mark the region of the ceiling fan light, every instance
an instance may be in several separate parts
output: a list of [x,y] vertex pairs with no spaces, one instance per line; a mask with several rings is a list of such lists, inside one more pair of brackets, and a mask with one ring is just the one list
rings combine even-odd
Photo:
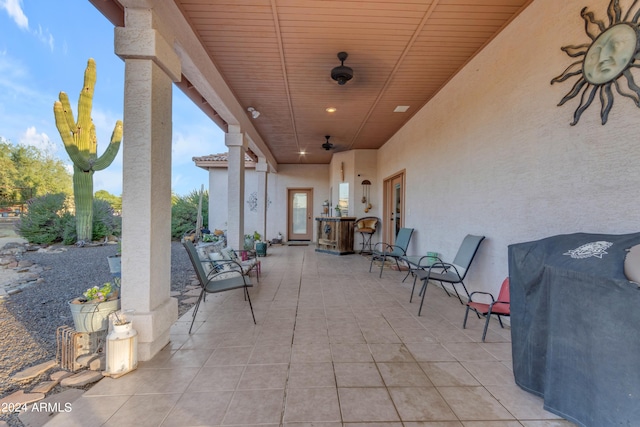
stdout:
[[322,148],[326,150],[327,151],[331,150],[333,148],[333,144],[329,142],[330,135],[327,135],[325,136],[326,140],[322,145]]
[[341,52],[337,55],[340,62],[341,60],[341,65],[333,68],[331,71],[331,78],[335,81],[340,85],[344,85],[347,82],[353,78],[353,69],[347,66],[344,66],[344,62],[349,55],[345,52]]

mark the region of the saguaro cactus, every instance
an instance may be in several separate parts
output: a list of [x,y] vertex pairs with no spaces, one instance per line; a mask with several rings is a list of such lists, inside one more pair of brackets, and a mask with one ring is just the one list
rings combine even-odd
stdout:
[[117,155],[122,138],[123,126],[121,119],[117,121],[108,147],[100,157],[97,156],[97,138],[94,124],[91,117],[92,104],[96,78],[96,63],[91,57],[88,61],[84,76],[84,85],[78,100],[78,119],[75,123],[72,109],[66,92],[60,92],[58,101],[54,102],[54,112],[56,125],[68,154],[74,165],[73,183],[76,214],[77,241],[91,241],[92,237],[93,203],[93,175],[95,171],[103,170],[109,166]]

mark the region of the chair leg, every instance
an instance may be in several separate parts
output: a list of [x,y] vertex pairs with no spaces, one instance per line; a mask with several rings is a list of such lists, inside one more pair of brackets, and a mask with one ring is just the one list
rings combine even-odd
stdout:
[[381,278],[383,270],[386,260],[386,255],[387,254],[383,255],[382,260],[380,272],[379,277]]
[[252,305],[249,294],[248,289],[249,288],[245,286],[244,288],[245,292],[245,298],[249,303],[252,316],[254,323],[255,325],[256,323],[255,316],[253,310]]
[[409,275],[414,275],[413,271],[410,265],[407,265],[408,269],[408,271],[404,278],[403,277],[402,283],[404,283],[406,279],[407,277],[408,279]]
[[427,287],[428,282],[428,278],[427,277],[424,281],[424,284],[421,291],[422,295],[421,301],[419,309],[418,316],[420,316],[423,305]]
[[191,334],[192,328],[195,321],[195,318],[201,302],[205,293],[204,288],[203,289],[194,307],[194,311],[192,317],[192,322],[190,326],[189,333],[190,334]]
[[455,293],[461,304],[464,304],[457,290],[455,285],[457,284],[453,283],[452,282],[452,286],[455,292]]
[[[444,290],[448,297],[452,296],[451,295],[445,287],[443,283],[444,282],[439,281],[440,284],[443,290]],[[454,285],[454,289],[455,291],[455,287]]]
[[376,255],[374,254],[372,254],[370,265],[369,272],[371,272],[372,267],[373,263],[376,258]]
[[489,323],[491,316],[491,312],[490,308],[487,314],[483,333],[482,340],[484,343],[485,341],[485,339],[489,324]]
[[417,275],[414,275],[414,277],[412,289],[410,299],[410,303],[412,302],[412,298],[414,293],[417,277]]
[[462,286],[464,290],[467,297],[467,300],[470,300],[470,296],[465,284],[464,283],[462,280],[460,283]]
[[463,325],[463,330],[464,328],[465,330],[468,317],[469,309],[470,311],[470,307],[471,306],[467,305],[464,318]]

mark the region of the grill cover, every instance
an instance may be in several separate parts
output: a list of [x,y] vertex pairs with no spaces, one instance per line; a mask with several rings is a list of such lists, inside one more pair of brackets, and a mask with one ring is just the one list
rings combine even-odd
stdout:
[[512,348],[515,381],[520,387],[543,398],[545,409],[583,426],[595,427],[621,425],[638,425],[640,421],[640,288],[625,277],[623,267],[627,249],[640,243],[640,233],[616,235],[578,233],[550,237],[537,241],[510,245],[508,249],[511,303]]

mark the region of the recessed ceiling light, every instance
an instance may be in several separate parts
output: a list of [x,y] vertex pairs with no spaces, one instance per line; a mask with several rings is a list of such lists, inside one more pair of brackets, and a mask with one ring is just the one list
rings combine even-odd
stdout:
[[410,107],[411,106],[406,106],[398,105],[394,110],[394,112],[406,112]]
[[300,156],[301,155],[305,155],[307,153],[304,151],[299,151]]
[[333,113],[337,111],[338,110],[334,107],[330,107],[326,108],[326,111],[330,113]]

